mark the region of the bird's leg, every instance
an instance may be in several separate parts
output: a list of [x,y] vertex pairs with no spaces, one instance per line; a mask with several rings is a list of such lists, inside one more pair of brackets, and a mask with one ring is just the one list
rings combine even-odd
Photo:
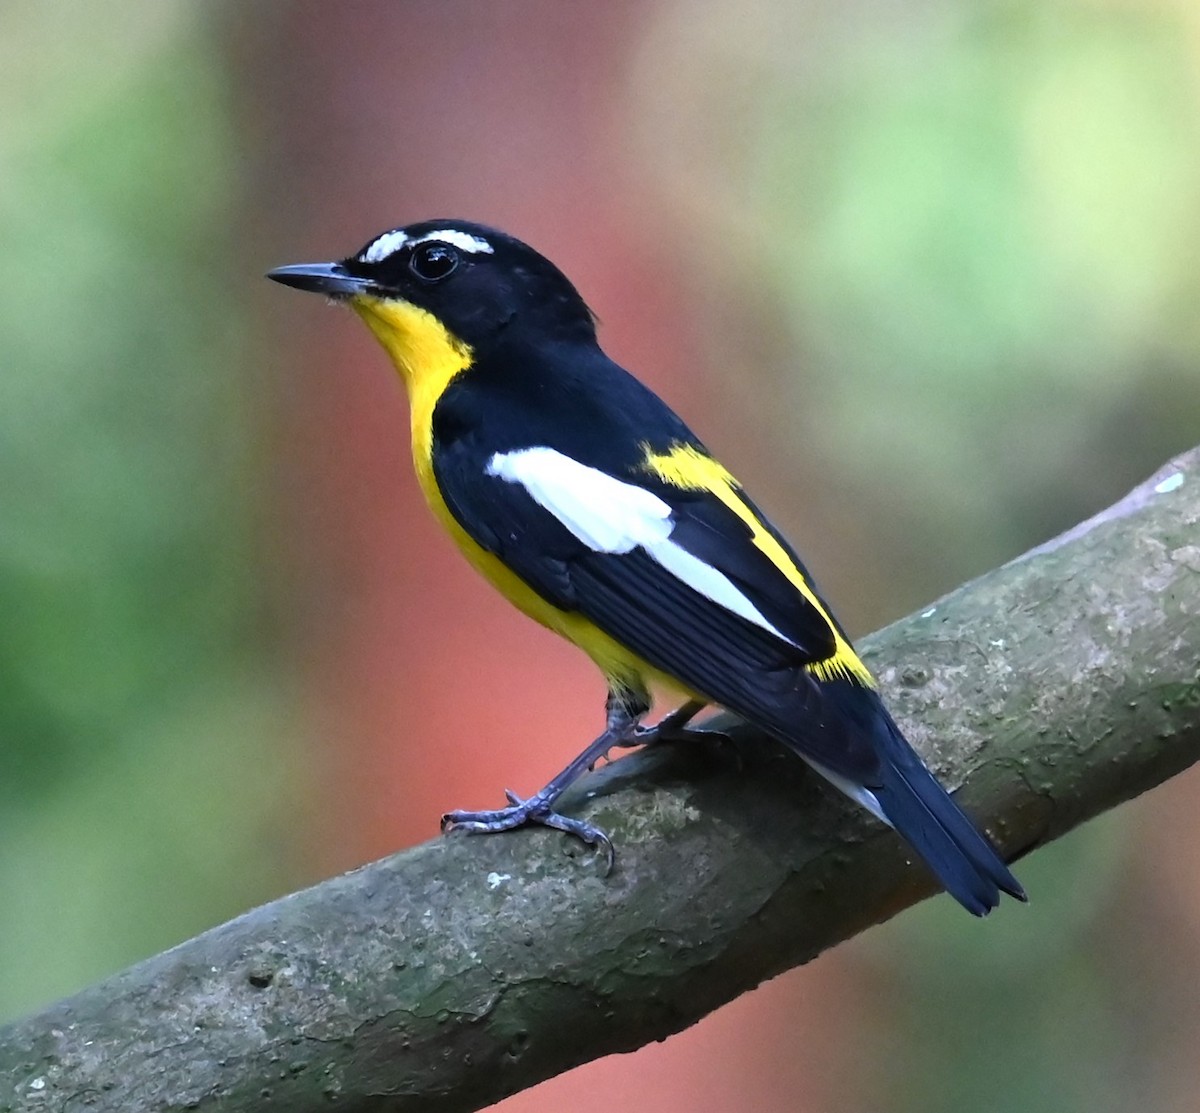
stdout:
[[603,851],[607,861],[607,871],[611,872],[615,858],[612,842],[603,831],[586,821],[565,816],[553,810],[552,805],[579,777],[607,755],[612,748],[629,744],[649,705],[644,692],[624,688],[610,690],[606,705],[606,730],[542,789],[528,799],[522,799],[510,790],[505,791],[510,807],[483,811],[455,810],[443,815],[441,825],[443,831],[458,829],[471,833],[487,833],[507,830],[530,823],[562,830]]

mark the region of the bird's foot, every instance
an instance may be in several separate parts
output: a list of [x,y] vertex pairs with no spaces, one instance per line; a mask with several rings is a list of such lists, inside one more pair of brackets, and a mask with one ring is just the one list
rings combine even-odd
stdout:
[[637,725],[627,740],[616,744],[623,747],[656,745],[663,743],[715,743],[723,753],[732,752],[739,771],[742,767],[741,755],[731,736],[723,730],[702,725],[696,726],[690,725],[691,721],[704,705],[696,701],[684,705],[666,716],[656,724],[648,726]]
[[733,744],[733,738],[725,731],[710,727],[661,724],[637,728],[629,742],[622,745],[639,746],[680,742],[716,742],[722,745]]
[[687,726],[698,712],[703,709],[704,704],[698,701],[689,701],[666,715],[655,724],[649,726],[640,724],[634,725],[624,737],[614,741],[614,747],[623,748],[652,745],[663,742],[685,741],[694,739],[698,735],[711,736],[711,732],[706,731],[702,728],[694,728]]
[[495,833],[531,824],[549,827],[572,835],[603,853],[606,861],[605,877],[612,872],[615,861],[615,852],[611,841],[603,830],[585,821],[563,815],[553,810],[549,801],[540,793],[523,800],[509,789],[504,792],[511,805],[506,808],[477,811],[456,810],[444,814],[441,821],[441,831],[462,830],[469,834]]

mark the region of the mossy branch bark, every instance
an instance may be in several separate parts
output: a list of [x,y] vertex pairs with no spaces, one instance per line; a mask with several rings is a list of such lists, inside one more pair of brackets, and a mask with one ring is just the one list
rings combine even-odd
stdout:
[[[743,768],[721,749],[670,747],[625,758],[587,779],[583,810],[614,834],[619,865],[608,879],[578,843],[546,830],[487,838],[443,837],[262,907],[0,1031],[0,1111],[73,1110],[348,1111],[470,1111],[589,1059],[634,1048],[679,1030],[742,992],[930,894],[931,882],[892,834],[855,811],[776,746],[741,728],[736,732]],[[863,642],[908,736],[1010,855],[1019,856],[1189,766],[1200,751],[1200,449],[1175,461],[1107,512]]]

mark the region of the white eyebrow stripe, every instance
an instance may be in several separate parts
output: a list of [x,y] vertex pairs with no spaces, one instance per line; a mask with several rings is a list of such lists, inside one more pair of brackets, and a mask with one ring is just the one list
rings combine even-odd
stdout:
[[431,241],[446,242],[468,253],[494,254],[494,248],[488,241],[460,230],[446,229],[431,232],[411,241],[412,246]]
[[662,568],[697,593],[790,644],[796,644],[779,631],[725,574],[669,539],[674,526],[671,506],[652,492],[585,465],[553,449],[541,445],[491,456],[485,473],[522,486],[537,504],[554,516],[569,532],[595,552],[624,554],[640,546]]
[[364,249],[358,257],[361,262],[372,264],[381,262],[388,257],[405,246],[410,241],[407,233],[402,229],[397,229],[381,235]]

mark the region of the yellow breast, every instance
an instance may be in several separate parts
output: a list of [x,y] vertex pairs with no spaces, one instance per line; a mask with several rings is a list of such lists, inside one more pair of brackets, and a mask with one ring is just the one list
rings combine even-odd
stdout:
[[592,658],[611,683],[656,683],[679,689],[679,684],[656,671],[579,614],[560,610],[541,598],[491,553],[475,542],[452,515],[437,485],[432,468],[432,423],[434,408],[450,382],[471,367],[473,355],[471,347],[450,333],[431,313],[401,300],[359,296],[350,303],[391,357],[405,383],[410,400],[412,453],[419,485],[433,513],[474,567],[525,614],[581,647]]

